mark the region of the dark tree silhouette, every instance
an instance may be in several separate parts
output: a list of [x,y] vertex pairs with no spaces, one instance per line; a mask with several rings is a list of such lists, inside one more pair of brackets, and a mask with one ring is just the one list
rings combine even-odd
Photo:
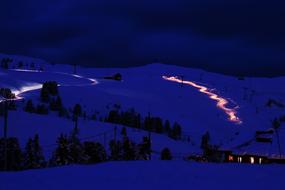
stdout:
[[[23,161],[23,155],[21,151],[19,143],[17,138],[8,138],[7,141],[7,167],[6,169],[12,171],[19,170],[21,170],[23,167],[22,163]],[[1,170],[5,169],[4,166],[5,161],[4,162],[5,156],[4,150],[5,151],[4,147],[5,143],[5,139],[1,137],[0,142],[0,170]]]
[[209,147],[210,136],[209,132],[206,132],[202,137],[201,142],[201,146],[199,146],[203,149],[205,149]]
[[127,131],[126,127],[123,127],[121,131],[121,135],[125,137],[127,136]]
[[119,141],[117,141],[111,140],[109,144],[110,150],[110,159],[113,160],[122,160],[122,143]]
[[68,139],[66,135],[61,134],[59,138],[57,140],[57,147],[54,153],[53,152],[53,157],[51,161],[51,164],[54,165],[66,165],[70,163]]
[[134,143],[130,141],[128,137],[125,137],[123,143],[123,150],[122,157],[123,155],[123,160],[135,160],[136,156],[135,144]]
[[104,147],[99,143],[93,142],[92,142],[86,141],[88,142],[84,142],[83,146],[84,152],[84,154],[86,158],[86,162],[90,164],[95,163],[103,162],[107,160],[107,154]]
[[83,146],[80,141],[78,137],[78,129],[74,128],[68,140],[68,146],[70,158],[70,163],[80,163],[84,162],[84,155]]
[[172,155],[169,149],[168,148],[164,148],[161,153],[161,160],[172,160]]
[[28,100],[24,109],[25,111],[30,113],[34,113],[36,110],[33,104],[32,100]]
[[27,143],[26,146],[24,154],[24,168],[29,169],[41,168],[44,167],[45,163],[45,160],[43,154],[42,149],[39,142],[39,136],[37,135],[35,135],[34,139],[32,139],[30,138]]

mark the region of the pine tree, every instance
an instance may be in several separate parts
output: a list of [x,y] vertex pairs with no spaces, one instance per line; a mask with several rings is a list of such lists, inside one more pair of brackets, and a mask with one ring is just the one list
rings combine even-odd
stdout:
[[29,138],[25,148],[24,157],[24,166],[26,169],[30,169],[34,168],[34,160],[35,160],[34,156],[33,152],[34,154],[33,147],[33,142],[32,138]]
[[202,137],[201,142],[201,146],[199,146],[203,149],[207,149],[209,146],[210,136],[209,132],[206,132]]
[[46,102],[48,102],[50,100],[49,93],[48,89],[47,88],[45,83],[44,83],[42,88],[41,91],[40,98],[41,96],[41,101]]
[[165,134],[167,134],[169,136],[171,132],[171,128],[169,120],[166,120],[164,126],[164,130]]
[[136,117],[136,121],[135,128],[136,128],[140,129],[141,127],[141,115],[139,114],[138,113]]
[[121,135],[125,137],[127,136],[127,131],[126,127],[123,127],[121,131]]
[[161,153],[161,160],[172,160],[172,156],[170,150],[168,148],[164,148]]
[[53,111],[58,111],[62,108],[62,104],[60,96],[56,96],[58,97],[56,99],[52,99],[52,101],[50,101],[50,109]]
[[78,117],[82,115],[82,109],[80,104],[76,104],[73,109],[73,115]]
[[151,155],[151,143],[149,138],[145,136],[144,138],[143,136],[143,141],[141,145],[139,145],[139,153],[140,157],[141,157],[145,160],[149,160]]
[[152,123],[153,127],[151,128],[155,129],[155,132],[158,133],[163,133],[163,128],[162,119],[157,117],[158,118],[152,118]]
[[148,160],[149,158],[149,154],[150,152],[148,144],[149,144],[147,139],[149,138],[145,137],[143,138],[143,142],[139,144],[138,143],[137,150],[137,160]]
[[[17,138],[8,138],[7,141],[7,170],[11,171],[15,171],[20,170],[23,168],[23,155]],[[5,149],[4,148],[5,140],[6,139],[2,138],[0,140],[0,170],[3,170],[5,161],[3,160],[5,159],[4,154]]]
[[135,160],[136,156],[135,148],[135,144],[134,143],[130,141],[128,137],[125,137],[123,143],[123,148],[122,146],[123,150],[123,160]]
[[84,148],[84,154],[86,157],[86,162],[90,164],[95,163],[103,162],[107,160],[107,154],[105,150],[104,146],[103,146],[99,143],[94,142],[90,142],[86,141],[88,142],[84,142],[83,146]]
[[109,144],[110,150],[110,159],[113,160],[122,160],[122,145],[120,141],[111,140]]
[[32,100],[28,100],[24,109],[26,112],[33,113],[35,112],[35,108],[33,104]]
[[32,139],[30,138],[27,143],[26,146],[24,154],[24,167],[27,169],[32,169],[44,167],[45,163],[45,161],[39,141],[39,136],[37,135],[35,135],[34,139]]
[[170,137],[176,140],[181,139],[181,132],[182,134],[181,130],[181,126],[177,123],[175,122],[172,129],[171,136]]
[[71,134],[68,141],[68,146],[70,158],[70,162],[73,163],[82,163],[84,160],[84,154],[83,147],[78,137],[78,133],[79,133],[78,129],[74,128],[74,129]]
[[18,62],[18,68],[22,68],[23,66],[23,62],[19,61],[21,62]]
[[50,98],[50,94],[51,96],[55,96],[58,95],[58,86],[57,82],[53,81],[51,81],[43,83],[43,85],[41,91],[41,100],[44,102],[49,102]]
[[120,118],[119,114],[117,110],[111,110],[109,113],[107,121],[111,123],[119,123],[120,122]]
[[66,165],[70,163],[70,159],[68,143],[68,139],[65,135],[61,134],[59,138],[57,140],[57,147],[54,153],[53,152],[53,157],[51,161],[51,164],[54,165]]
[[151,124],[151,118],[150,117],[146,117],[144,120],[144,130],[151,131],[152,131]]
[[39,141],[39,136],[40,135],[36,134],[33,141],[34,149],[35,162],[36,168],[39,168],[44,166],[45,164],[45,159],[43,153],[42,148]]

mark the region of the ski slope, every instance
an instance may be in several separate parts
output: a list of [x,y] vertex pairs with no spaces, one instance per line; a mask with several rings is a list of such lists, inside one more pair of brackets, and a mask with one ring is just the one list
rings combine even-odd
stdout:
[[[46,117],[48,121],[44,124],[48,130],[58,129],[54,123],[65,123],[62,118],[54,119],[48,119],[55,116],[52,113],[48,116],[40,117],[34,114],[21,113],[25,100],[31,99],[35,102],[39,102],[39,86],[44,82],[53,80],[59,83],[59,92],[65,107],[72,108],[76,103],[80,103],[85,111],[89,114],[98,113],[98,118],[105,117],[115,104],[120,106],[122,111],[133,108],[143,116],[149,115],[158,116],[173,123],[177,122],[181,124],[184,133],[190,136],[191,142],[187,152],[199,152],[201,137],[207,130],[211,136],[211,143],[221,146],[237,145],[245,142],[254,137],[256,130],[265,130],[272,127],[271,123],[273,119],[285,114],[284,108],[274,106],[270,107],[265,106],[269,98],[284,103],[285,91],[280,87],[285,81],[285,77],[271,78],[247,78],[240,80],[235,77],[211,73],[201,70],[161,64],[152,64],[144,66],[131,68],[89,68],[77,67],[77,75],[73,74],[74,67],[67,65],[51,65],[42,61],[38,61],[31,58],[13,57],[15,60],[14,67],[9,70],[0,70],[0,86],[11,88],[21,100],[18,104],[19,108],[15,113],[11,113],[9,119],[12,121],[20,115],[28,116],[30,122],[24,124],[24,129],[31,136],[38,131],[34,129],[41,123],[32,121]],[[22,132],[16,132],[23,127],[21,123],[11,122],[8,132],[26,140],[27,136],[22,137]],[[20,59],[28,63],[32,60],[37,63],[34,69],[26,68],[17,69],[17,63]],[[165,80],[162,76],[183,76],[185,85]],[[122,82],[102,79],[105,76],[111,76],[116,73],[121,73],[123,77]],[[81,123],[82,127],[88,126],[90,121]],[[54,141],[55,133],[51,139],[48,134],[42,138],[49,138]],[[38,71],[41,66],[44,71]],[[95,135],[98,131],[90,132]],[[180,149],[177,145],[174,149]]]
[[[69,65],[51,65],[42,60],[18,56],[11,56],[14,60],[10,69],[0,69],[0,87],[10,88],[16,95],[17,111],[9,111],[8,126],[8,137],[18,137],[22,149],[30,137],[39,134],[40,140],[46,160],[50,158],[56,146],[56,139],[61,133],[69,134],[75,125],[70,119],[57,117],[57,113],[51,112],[47,115],[40,115],[23,112],[23,108],[27,100],[32,99],[35,104],[40,102],[40,89],[42,84],[47,81],[56,81],[59,85],[59,91],[63,104],[67,109],[71,109],[77,103],[81,104],[84,111],[89,115],[96,113],[96,118],[103,118],[117,105],[122,110],[133,108],[143,116],[159,116],[164,120],[168,119],[172,125],[176,121],[182,126],[183,134],[187,134],[190,138],[189,142],[177,141],[169,138],[165,135],[152,134],[152,161],[122,162],[110,162],[89,166],[79,166],[73,165],[63,167],[15,172],[0,172],[0,189],[6,190],[35,189],[113,189],[117,188],[132,189],[233,189],[279,189],[283,187],[284,166],[278,165],[220,164],[212,164],[208,163],[200,164],[182,160],[189,155],[202,154],[200,147],[201,136],[208,131],[210,135],[210,143],[217,145],[222,148],[229,149],[236,147],[233,151],[243,154],[249,151],[258,155],[274,155],[278,150],[278,144],[285,149],[285,132],[283,123],[279,131],[280,143],[275,138],[271,144],[258,143],[254,141],[256,130],[266,130],[272,127],[272,120],[285,114],[285,107],[273,105],[269,107],[266,105],[270,99],[285,105],[285,91],[282,87],[285,81],[285,77],[271,78],[246,78],[240,80],[236,77],[221,75],[200,70],[180,67],[171,65],[155,64],[131,68],[89,68],[77,67],[77,73],[73,74],[74,68]],[[82,141],[89,140],[100,142],[108,150],[108,142],[115,138],[123,138],[120,132],[124,126],[80,118],[78,123],[80,131],[79,137]],[[147,131],[127,128],[127,135],[132,141],[140,143],[143,137],[148,135]],[[161,150],[166,147],[170,148],[174,161],[158,161]],[[119,72],[123,77],[122,81],[105,80],[104,76],[111,76]],[[19,61],[24,63],[23,68],[16,68]],[[30,62],[36,63],[34,69],[29,66]],[[183,76],[183,81],[178,77],[169,76]],[[3,136],[3,130],[0,130],[0,136]],[[250,142],[243,146],[238,145]]]
[[283,179],[285,172],[284,166],[276,165],[261,165],[213,164],[202,164],[180,161],[140,161],[136,162],[111,162],[90,166],[70,166],[38,170],[31,170],[27,171],[10,173],[0,172],[0,189],[6,190],[18,190],[27,188],[30,190],[42,190],[65,189],[73,190],[84,189],[102,189],[106,190],[121,189],[129,190],[162,189],[168,190],[187,189],[199,189],[203,190],[214,189],[218,189],[222,190],[229,189],[235,190],[246,189],[257,189],[261,190],[276,189],[282,189],[284,185]]
[[162,77],[162,78],[169,81],[175,82],[192,86],[198,89],[199,89],[200,92],[205,94],[209,96],[209,98],[213,99],[213,100],[217,101],[217,107],[223,110],[228,116],[230,121],[235,122],[233,123],[241,124],[242,122],[238,116],[237,117],[237,112],[236,110],[240,107],[236,106],[233,108],[228,108],[227,106],[229,103],[229,101],[213,92],[212,93],[212,89],[208,89],[207,87],[200,85],[197,84],[191,81],[185,81],[181,79],[180,79],[176,76],[169,77],[165,76]]

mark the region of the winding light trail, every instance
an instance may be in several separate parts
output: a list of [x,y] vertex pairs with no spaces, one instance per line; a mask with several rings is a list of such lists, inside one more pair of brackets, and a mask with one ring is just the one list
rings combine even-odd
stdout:
[[[2,102],[16,100],[20,100],[25,98],[22,96],[20,96],[24,93],[32,91],[41,89],[42,88],[42,84],[38,83],[29,83],[24,86],[23,86],[18,89],[12,89],[11,91],[15,96],[15,98],[13,99],[0,99],[0,103]],[[54,73],[71,76],[76,78],[85,79],[89,81],[91,83],[78,85],[72,85],[75,86],[84,86],[95,85],[99,83],[96,79],[91,78],[87,78],[83,76],[79,75],[66,73],[62,72],[51,72],[49,73]],[[41,72],[46,72],[44,71],[35,70],[17,69],[11,69],[11,71],[22,72],[36,72],[40,73]],[[60,85],[60,84],[57,86],[69,86],[67,85]]]
[[224,111],[228,116],[229,121],[239,124],[243,123],[242,122],[241,120],[237,115],[237,111],[236,111],[239,107],[237,106],[233,108],[228,108],[227,105],[228,103],[229,105],[229,101],[222,97],[221,97],[213,92],[210,91],[212,90],[204,86],[196,84],[196,83],[189,81],[182,80],[175,76],[169,76],[171,77],[163,76],[161,77],[165,80],[166,80],[174,82],[186,84],[192,86],[196,88],[201,92],[208,95],[209,97],[210,98],[216,101],[217,101],[217,107]]
[[20,100],[25,98],[20,95],[26,92],[37,90],[41,89],[42,88],[42,84],[36,83],[31,83],[33,84],[29,84],[26,86],[21,87],[19,90],[12,90],[12,93],[15,94],[15,99],[13,100]]

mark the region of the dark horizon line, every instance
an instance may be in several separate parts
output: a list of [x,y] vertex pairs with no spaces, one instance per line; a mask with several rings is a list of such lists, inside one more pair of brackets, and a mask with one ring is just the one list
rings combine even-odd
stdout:
[[[219,67],[212,66],[208,65],[200,65],[196,64],[188,65],[169,63],[157,61],[149,61],[151,62],[139,63],[131,65],[120,64],[108,65],[92,65],[84,63],[82,64],[76,64],[76,65],[87,68],[130,68],[142,66],[145,66],[153,64],[158,64],[171,65],[175,66],[188,68],[199,69],[204,70],[204,71],[228,76],[239,77],[248,77],[269,78],[274,78],[281,77],[285,76],[285,72],[284,74],[285,68],[277,70],[279,71],[273,70],[275,71],[271,70],[269,73],[267,69],[265,73],[263,68],[262,71],[255,68],[247,69],[238,69],[240,70],[232,69],[219,69]],[[52,65],[74,65],[74,63],[56,63],[44,58],[36,57],[28,55],[24,55],[5,53],[0,53],[4,56],[10,56],[21,57],[29,59],[37,59]]]

